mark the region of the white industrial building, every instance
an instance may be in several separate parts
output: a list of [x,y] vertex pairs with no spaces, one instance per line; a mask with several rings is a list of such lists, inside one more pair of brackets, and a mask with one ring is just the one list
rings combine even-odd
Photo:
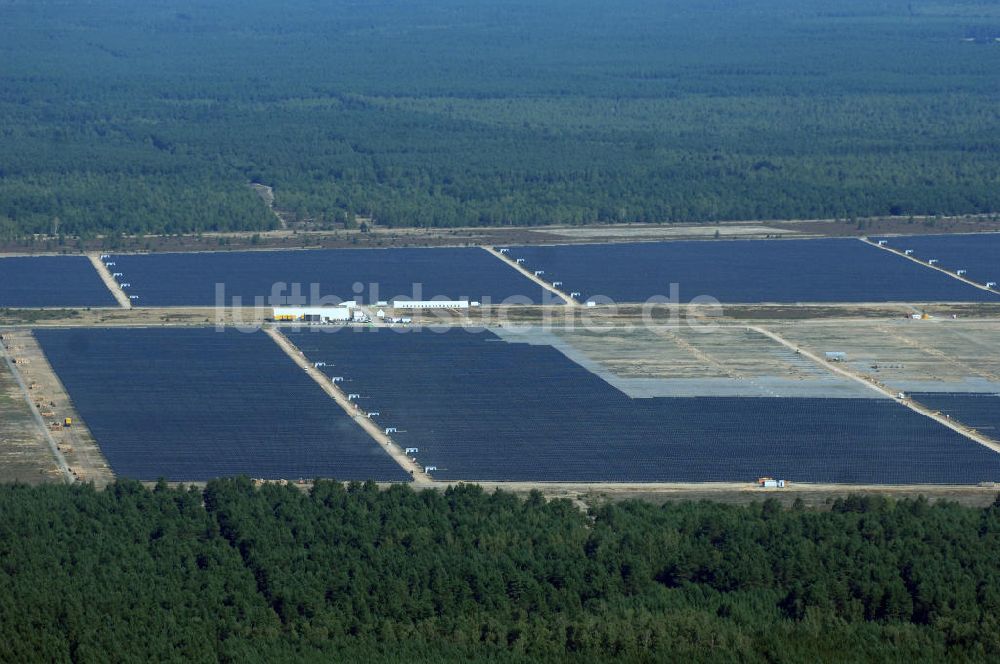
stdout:
[[352,320],[352,312],[355,307],[355,302],[346,302],[341,305],[328,307],[275,307],[273,313],[273,320],[278,321],[315,322],[321,323],[336,322],[346,322]]

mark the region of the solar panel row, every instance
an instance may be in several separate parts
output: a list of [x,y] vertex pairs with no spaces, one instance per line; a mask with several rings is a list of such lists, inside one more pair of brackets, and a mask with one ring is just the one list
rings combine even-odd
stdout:
[[731,240],[510,247],[510,256],[523,259],[527,269],[544,271],[545,279],[563,282],[563,291],[581,293],[581,298],[622,302],[644,302],[656,296],[683,303],[705,296],[723,303],[867,302],[1000,301],[1000,297],[855,239],[815,239],[811,240]]
[[82,256],[0,257],[0,307],[117,307],[117,302],[105,286],[87,258]]
[[672,482],[747,481],[763,474],[797,481],[876,484],[964,484],[1000,478],[1000,456],[952,431],[887,399],[727,398],[704,397],[631,399],[550,347],[505,343],[491,333],[462,331],[342,331],[335,333],[296,332],[291,339],[311,360],[327,362],[324,372],[345,378],[344,389],[359,395],[362,408],[379,413],[378,423],[399,430],[393,436],[402,446],[418,448],[419,462],[437,467],[435,478],[458,480]]
[[[726,303],[776,302],[997,301],[999,297],[853,239],[751,241],[733,240],[513,247],[510,254],[547,280],[561,282],[563,291],[581,293],[582,298],[606,298],[618,302],[644,302],[656,296],[685,303],[701,295]],[[539,286],[479,248],[435,248],[183,253],[116,256],[114,261],[140,306],[177,306],[327,304],[360,297],[367,304],[399,297],[411,299],[466,299],[488,303],[548,303],[554,301]],[[115,306],[115,301],[83,257],[0,258],[0,306]],[[984,282],[1000,279],[1000,233],[969,236],[928,236],[904,241],[926,259],[936,255],[948,268],[969,270],[969,276]]]
[[263,479],[331,477],[344,480],[408,481],[410,477],[300,369],[263,333],[217,332],[213,329],[79,329],[37,329],[34,334],[117,476],[145,480],[201,481],[221,476],[246,475]]
[[954,393],[932,392],[916,392],[909,395],[916,401],[934,410],[942,412],[955,420],[1000,442],[1000,394],[992,393]]
[[382,249],[184,253],[115,256],[116,267],[123,272],[141,306],[251,306],[310,305],[334,304],[360,296],[362,302],[370,304],[399,297],[415,300],[445,299],[500,303],[515,296],[527,304],[543,302],[543,289],[480,248],[439,248],[435,249]]
[[934,261],[937,266],[953,272],[964,269],[967,278],[982,284],[993,282],[1000,284],[1000,233],[980,233],[974,234],[911,236],[877,238],[885,241],[888,246],[900,251],[913,250],[912,256],[925,261]]

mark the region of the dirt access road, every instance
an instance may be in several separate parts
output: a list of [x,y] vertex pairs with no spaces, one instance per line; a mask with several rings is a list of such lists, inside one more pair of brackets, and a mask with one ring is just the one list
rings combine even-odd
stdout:
[[122,290],[103,260],[101,259],[99,254],[88,254],[88,258],[105,285],[115,298],[121,307],[125,309],[132,309],[131,300]]
[[984,291],[995,293],[1000,293],[997,288],[991,288],[967,278],[963,276],[940,267],[939,266],[907,254],[905,250],[901,251],[892,247],[874,242],[866,237],[861,237],[862,241],[881,250],[898,255],[919,265],[925,268],[936,270],[953,278]]
[[555,286],[540,278],[540,276],[525,268],[508,254],[503,253],[489,246],[482,246],[481,248],[515,270],[526,278],[537,284],[545,290],[564,300],[567,305],[572,306],[579,306],[580,304],[576,299]]
[[[31,333],[25,330],[4,330],[3,342],[6,347],[5,353],[11,363],[11,367],[32,410],[35,422],[44,432],[51,454],[41,465],[46,466],[51,465],[53,459],[68,481],[92,482],[98,487],[102,487],[113,481],[113,475],[107,462],[81,416],[75,409],[67,392]],[[72,427],[61,426],[66,418],[72,419]]]
[[95,252],[113,248],[116,253],[166,251],[240,250],[255,248],[340,248],[503,245],[531,244],[656,241],[690,239],[712,241],[717,230],[720,238],[762,239],[769,237],[857,237],[865,235],[909,235],[939,233],[970,233],[1000,230],[1000,219],[995,215],[966,215],[953,217],[877,217],[861,219],[757,220],[710,222],[604,224],[516,227],[400,228],[381,227],[367,219],[369,230],[349,229],[313,229],[307,224],[290,223],[288,228],[270,231],[241,231],[178,235],[142,234],[111,239],[102,237],[74,241],[83,249],[68,249],[64,237],[44,236],[0,243],[0,254],[18,255]]
[[425,473],[422,467],[405,454],[403,449],[394,442],[378,424],[358,409],[356,404],[324,374],[316,368],[290,340],[276,328],[268,326],[265,331],[286,354],[301,368],[372,438],[406,471],[411,474],[415,486],[424,486],[432,483],[432,479]]
[[8,333],[0,336],[0,481],[31,483],[58,481],[70,483],[74,480],[67,464],[32,399],[29,387],[25,383],[8,351],[7,344],[11,344],[10,352],[19,352],[20,348]]

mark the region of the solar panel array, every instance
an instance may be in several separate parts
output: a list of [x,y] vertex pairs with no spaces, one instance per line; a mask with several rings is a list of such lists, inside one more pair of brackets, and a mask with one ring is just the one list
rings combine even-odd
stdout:
[[1000,394],[992,393],[955,393],[933,392],[916,392],[909,395],[916,401],[932,409],[947,415],[966,426],[976,430],[984,435],[1000,442]]
[[115,307],[119,305],[86,257],[79,256],[0,257],[0,307]]
[[[559,281],[564,292],[580,292],[582,298],[605,297],[617,302],[644,302],[653,296],[671,297],[671,284],[679,285],[678,300],[685,303],[698,296],[710,296],[724,303],[1000,301],[1000,297],[853,239],[817,239],[809,240],[725,240],[511,247],[510,258],[523,258],[525,267],[550,282]],[[287,250],[283,251],[176,253],[114,256],[115,267],[139,306],[213,306],[218,304],[218,285],[222,285],[223,305],[330,304],[360,296],[368,304],[397,297],[412,299],[466,299],[488,303],[552,303],[555,297],[480,248]],[[84,256],[0,258],[0,307],[115,306],[116,302]],[[1000,234],[888,237],[890,246],[914,249],[914,255],[927,260],[935,257],[946,270],[966,269],[968,277],[983,283],[1000,280]]]
[[579,292],[583,298],[605,297],[617,302],[644,302],[655,296],[671,297],[671,284],[678,284],[681,304],[700,296],[710,296],[723,303],[865,302],[1000,301],[1000,296],[982,291],[943,274],[854,239],[817,239],[813,240],[728,240],[510,247],[510,257],[524,259],[524,266],[531,271],[543,270],[546,281],[561,281],[564,292]]
[[[177,253],[141,255],[116,255],[113,260],[131,286],[130,293],[138,295],[138,306],[212,306],[217,304],[217,283],[224,286],[225,304],[232,307],[234,297],[239,297],[243,306],[253,306],[258,297],[262,306],[335,304],[361,295],[365,304],[398,297],[415,300],[446,299],[500,303],[508,298],[519,297],[526,304],[543,302],[543,289],[480,248],[402,249],[343,249],[288,251]],[[298,284],[302,300],[293,302],[282,299],[291,295],[290,284]],[[322,296],[334,301],[319,301]]]
[[344,480],[408,481],[410,477],[344,411],[263,333],[217,332],[212,329],[78,329],[36,329],[37,339],[117,476],[143,480],[197,481],[242,474],[264,479],[331,477]]
[[885,241],[888,246],[900,251],[913,250],[913,256],[925,261],[936,260],[936,265],[949,271],[966,270],[965,278],[983,284],[990,282],[1000,283],[1000,233],[981,233],[975,234],[911,236],[877,238]]
[[291,340],[314,362],[326,362],[327,375],[344,377],[344,390],[360,395],[356,402],[382,426],[398,429],[392,436],[401,446],[418,448],[418,462],[437,467],[434,478],[456,480],[666,482],[747,481],[764,474],[804,482],[883,484],[961,484],[1000,479],[1000,456],[888,399],[735,398],[709,397],[630,399],[550,346],[505,343],[490,332],[416,330],[405,333],[385,329],[294,333]]

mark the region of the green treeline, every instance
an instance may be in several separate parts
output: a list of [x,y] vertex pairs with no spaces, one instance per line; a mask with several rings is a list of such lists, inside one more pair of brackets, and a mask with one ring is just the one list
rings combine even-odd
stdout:
[[974,509],[947,503],[859,498],[838,500],[824,511],[781,507],[772,500],[744,507],[707,503],[648,504],[630,501],[581,512],[567,501],[485,492],[475,485],[418,493],[403,485],[382,491],[372,484],[318,482],[310,493],[271,484],[258,489],[245,479],[212,481],[205,490],[154,488],[123,481],[99,493],[89,486],[0,486],[0,661],[304,661],[455,661],[674,660],[869,661],[876,659],[939,661],[950,659],[997,660],[1000,646],[1000,508]]
[[995,3],[972,0],[504,0],[372,2],[231,0],[92,0],[8,0],[0,4],[0,240],[28,233],[161,233],[273,228],[278,223],[248,186],[255,181],[274,187],[276,205],[290,219],[327,227],[353,224],[359,215],[389,226],[523,225],[543,223],[799,218],[1000,212],[1000,116],[997,112],[1000,22]]

